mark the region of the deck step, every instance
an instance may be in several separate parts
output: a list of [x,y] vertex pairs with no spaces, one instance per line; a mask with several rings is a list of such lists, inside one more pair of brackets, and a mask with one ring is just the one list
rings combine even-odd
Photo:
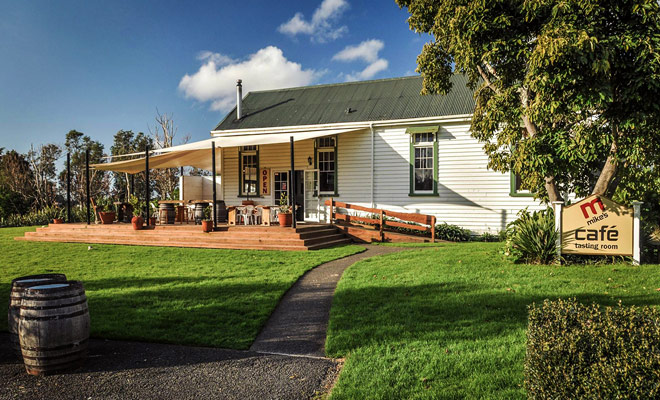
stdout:
[[350,243],[350,239],[334,226],[321,224],[300,225],[295,229],[276,226],[220,226],[216,232],[204,233],[199,225],[159,225],[137,231],[133,230],[130,224],[119,223],[106,225],[66,224],[52,224],[46,227],[39,227],[33,232],[26,232],[24,236],[14,239],[26,241],[133,245],[177,247],[232,249],[289,250],[312,250]]

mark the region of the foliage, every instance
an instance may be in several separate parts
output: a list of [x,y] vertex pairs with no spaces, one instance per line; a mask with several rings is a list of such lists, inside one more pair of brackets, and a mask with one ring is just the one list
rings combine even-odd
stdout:
[[[103,144],[97,141],[93,141],[90,137],[81,132],[75,130],[71,130],[66,134],[65,141],[65,150],[71,154],[71,182],[72,200],[74,204],[84,204],[86,196],[86,173],[85,169],[86,161],[86,150],[89,150],[90,155],[89,160],[89,164],[102,163],[104,154],[104,148]],[[104,195],[108,195],[110,191],[110,175],[105,171],[92,169],[90,172],[90,194],[93,199]],[[67,171],[65,167],[59,174],[60,187],[66,188]]]
[[111,198],[107,196],[100,196],[96,201],[96,211],[99,212],[110,212],[114,211],[114,206],[112,198]]
[[458,242],[463,242],[470,241],[472,237],[472,233],[469,229],[463,228],[456,225],[449,224],[445,223],[439,224],[435,226],[436,234],[436,239],[440,240],[444,240]]
[[550,264],[557,260],[556,242],[558,238],[558,233],[555,229],[554,213],[551,207],[541,211],[535,211],[531,213],[526,209],[520,211],[516,220],[508,224],[506,230],[506,234],[505,255],[514,257],[517,262],[521,262],[533,264]]
[[279,213],[285,214],[287,213],[291,213],[291,207],[288,203],[288,196],[283,192],[282,191],[279,201]]
[[133,211],[133,215],[137,217],[141,217],[143,213],[144,209],[144,202],[140,201],[138,197],[134,195],[130,195],[129,198],[129,203],[132,207]]
[[563,300],[552,301],[545,300],[541,306],[533,304],[529,307],[529,322],[527,334],[527,352],[525,362],[525,385],[529,399],[558,399],[562,398],[603,399],[625,398],[630,399],[648,399],[660,397],[659,375],[660,365],[660,311],[654,308],[623,307],[620,302],[617,308],[607,307],[603,310],[597,305],[586,306],[573,299]]
[[206,221],[211,221],[213,220],[212,215],[213,206],[208,206],[204,208],[203,216],[203,220]]
[[[50,206],[48,206],[39,210],[35,210],[22,214],[11,214],[6,217],[0,217],[0,227],[14,227],[27,226],[48,225],[55,218],[61,218],[66,220],[66,208]],[[81,207],[72,207],[72,222],[82,222],[86,221],[86,209]]]
[[[25,275],[48,272],[64,272],[69,279],[81,280],[85,286],[91,318],[91,336],[97,338],[133,340],[248,349],[285,292],[307,271],[319,264],[359,252],[364,248],[357,246],[345,246],[308,252],[255,251],[152,247],[146,246],[94,245],[90,251],[87,244],[67,243],[46,243],[15,241],[15,237],[35,228],[0,228],[0,251],[3,255],[3,266],[0,270],[0,309],[7,310],[11,279]],[[1,318],[0,330],[6,330],[7,318]]]
[[33,145],[27,154],[27,158],[32,172],[29,184],[34,191],[33,208],[39,208],[53,204],[57,201],[56,168],[55,163],[62,153],[60,146],[53,144],[39,145],[36,150]]
[[473,239],[476,241],[485,242],[497,242],[502,241],[502,236],[500,235],[496,235],[489,232],[484,232],[483,234]]
[[429,247],[376,257],[356,263],[345,271],[337,287],[330,314],[326,347],[328,357],[346,357],[346,362],[332,393],[332,399],[486,399],[521,400],[526,398],[523,373],[529,304],[559,297],[576,297],[581,302],[615,306],[620,299],[627,305],[660,305],[660,298],[657,291],[658,265],[631,266],[627,264],[600,266],[587,265],[578,268],[538,265],[532,268],[511,262],[499,256],[500,243],[442,243]]
[[472,123],[472,135],[483,143],[489,158],[489,168],[499,171],[513,171],[521,176],[523,185],[541,198],[553,200],[560,198],[560,193],[574,192],[580,197],[592,193],[605,194],[627,204],[632,200],[645,200],[657,190],[660,179],[660,141],[657,133],[660,126],[660,103],[648,99],[660,98],[660,5],[656,0],[606,1],[588,0],[544,1],[462,1],[396,0],[400,7],[408,7],[410,29],[432,35],[434,40],[426,44],[418,58],[418,71],[424,76],[424,93],[445,93],[451,89],[450,78],[454,72],[467,74],[470,86],[475,89],[476,107]]

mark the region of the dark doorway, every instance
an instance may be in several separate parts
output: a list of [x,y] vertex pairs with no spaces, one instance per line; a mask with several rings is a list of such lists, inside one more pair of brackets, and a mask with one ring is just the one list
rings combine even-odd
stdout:
[[295,170],[295,184],[294,191],[295,189],[296,206],[296,221],[304,221],[304,171],[300,170]]

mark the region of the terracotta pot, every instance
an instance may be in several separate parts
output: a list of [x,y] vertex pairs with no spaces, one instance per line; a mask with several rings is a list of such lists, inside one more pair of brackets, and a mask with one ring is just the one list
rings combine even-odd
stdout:
[[63,224],[64,222],[65,221],[61,218],[54,218],[53,220],[53,224]]
[[131,220],[132,225],[134,230],[138,230],[142,229],[142,228],[144,221],[142,217],[138,216],[134,216]]
[[292,225],[292,213],[278,213],[278,217],[279,223],[281,227],[288,227]]
[[246,206],[247,205],[255,205],[255,202],[252,200],[243,200],[242,203],[242,205]]
[[99,212],[99,214],[102,224],[112,224],[114,220],[116,215],[115,212]]
[[204,220],[202,222],[202,228],[203,232],[209,233],[210,232],[213,230],[213,223],[212,221]]
[[155,217],[150,217],[149,220],[149,225],[151,226],[155,226],[156,224],[156,222],[157,218]]

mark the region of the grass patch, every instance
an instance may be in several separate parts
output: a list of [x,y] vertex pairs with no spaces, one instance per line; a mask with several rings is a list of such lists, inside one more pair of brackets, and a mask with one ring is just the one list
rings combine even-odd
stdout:
[[333,399],[371,398],[376,399],[458,399],[469,398],[492,399],[524,399],[523,376],[528,305],[546,299],[575,297],[581,302],[615,305],[620,298],[624,305],[660,305],[660,270],[658,265],[636,267],[624,264],[613,265],[559,266],[517,265],[505,260],[498,253],[502,243],[443,244],[437,248],[417,249],[364,260],[347,269],[339,283],[333,303],[326,347],[329,356],[348,358],[332,395]]
[[[26,242],[12,240],[35,228],[1,228],[0,233],[0,250],[3,262],[0,271],[0,309],[7,310],[11,279],[30,274],[50,272],[63,272],[70,279],[83,281],[87,294],[91,319],[91,336],[99,338],[138,340],[244,349],[248,348],[286,290],[306,271],[322,263],[362,251],[362,247],[352,245],[307,252],[251,251],[109,245],[94,244],[90,251],[87,244]],[[0,318],[0,329],[7,330],[7,318]]]

